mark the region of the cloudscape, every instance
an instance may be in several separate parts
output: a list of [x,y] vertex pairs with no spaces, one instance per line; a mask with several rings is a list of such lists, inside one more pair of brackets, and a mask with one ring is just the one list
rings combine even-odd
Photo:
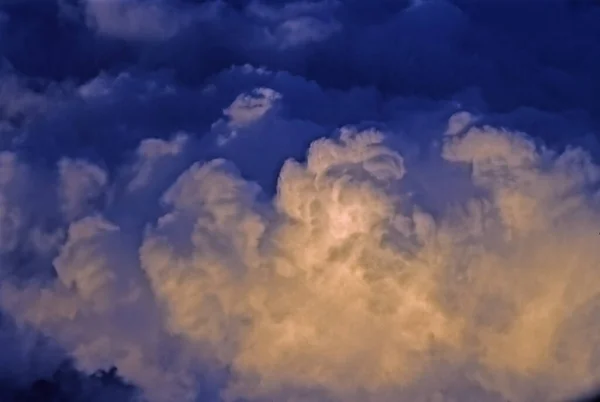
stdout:
[[371,0],[1,0],[0,9],[0,397],[5,402],[559,402],[600,387],[600,6],[590,1]]

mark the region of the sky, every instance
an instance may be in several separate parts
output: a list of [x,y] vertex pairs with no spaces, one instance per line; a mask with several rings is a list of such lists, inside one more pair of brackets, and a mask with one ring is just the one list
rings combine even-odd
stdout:
[[0,400],[17,402],[559,402],[594,389],[600,384],[600,3],[587,0],[0,0]]

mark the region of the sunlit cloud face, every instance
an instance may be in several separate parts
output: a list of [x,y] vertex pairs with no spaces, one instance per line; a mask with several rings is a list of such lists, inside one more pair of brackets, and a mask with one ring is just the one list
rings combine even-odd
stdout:
[[[594,97],[583,89],[595,85],[573,72],[563,57],[547,51],[546,42],[520,25],[535,57],[525,58],[511,35],[489,21],[491,10],[448,0],[348,2],[251,2],[247,6],[225,2],[119,2],[87,0],[78,5],[63,1],[54,9],[63,29],[80,29],[74,51],[83,72],[56,79],[37,72],[17,50],[0,38],[0,54],[16,66],[0,64],[0,339],[15,352],[0,352],[0,400],[4,381],[27,387],[39,377],[50,378],[66,359],[84,376],[113,366],[146,402],[322,401],[339,402],[437,401],[520,402],[565,400],[600,383],[599,166],[595,147],[561,147],[544,137],[546,129],[560,130],[561,144],[582,143],[581,130],[594,133]],[[572,14],[576,28],[543,16],[580,46],[593,29],[584,17]],[[139,401],[129,393],[114,393],[100,386],[89,391],[100,401]],[[10,10],[0,28],[14,36],[33,28],[12,26],[19,14]],[[592,55],[583,70],[597,64]],[[553,67],[535,64],[551,58]],[[568,53],[561,41],[555,51]]]
[[[594,269],[598,256],[594,226],[598,221],[597,202],[590,190],[598,181],[598,169],[582,151],[574,150],[558,155],[535,147],[525,135],[483,127],[444,137],[441,153],[447,164],[464,164],[463,171],[483,193],[434,217],[413,201],[401,183],[411,176],[400,151],[385,144],[391,133],[344,128],[331,139],[319,139],[310,146],[305,163],[288,160],[281,169],[276,195],[268,202],[257,185],[243,179],[231,163],[222,160],[194,163],[161,196],[164,213],[148,223],[141,243],[128,241],[122,227],[98,217],[74,218],[54,264],[61,283],[49,288],[4,286],[3,307],[18,318],[49,334],[76,356],[84,367],[116,363],[124,374],[145,388],[149,400],[193,399],[195,364],[207,359],[216,367],[229,367],[233,373],[223,397],[266,398],[313,390],[341,400],[404,398],[433,386],[441,391],[450,384],[473,384],[488,395],[526,401],[535,395],[568,394],[597,381],[595,322],[600,283]],[[69,211],[81,211],[105,184],[106,175],[92,166],[62,161],[58,171],[63,181],[72,176],[71,184],[59,186]],[[156,155],[178,155],[185,140],[180,137],[171,143],[143,144],[133,167],[141,173],[122,185],[135,190],[153,183],[145,178]],[[157,357],[165,347],[175,351],[168,364]],[[461,370],[465,376],[447,376],[446,370]],[[105,324],[89,326],[90,319]]]

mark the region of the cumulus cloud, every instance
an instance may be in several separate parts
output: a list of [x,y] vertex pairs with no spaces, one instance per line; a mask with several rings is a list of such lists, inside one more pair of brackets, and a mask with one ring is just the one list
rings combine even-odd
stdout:
[[[2,3],[0,32],[0,143],[0,338],[11,347],[0,353],[0,397],[14,398],[18,388],[38,390],[45,380],[73,400],[173,402],[220,401],[551,401],[565,399],[598,385],[600,290],[598,231],[600,226],[597,94],[593,73],[600,64],[595,49],[597,7],[580,9],[558,0],[540,6],[440,0],[406,1],[129,1],[67,0],[40,4]],[[112,366],[134,390],[115,380]],[[569,60],[585,50],[577,67]]]
[[[146,391],[150,400],[194,399],[195,361],[212,361],[215,368],[227,368],[234,373],[225,395],[260,399],[279,394],[298,399],[303,388],[344,400],[406,398],[417,388],[438,387],[443,396],[449,369],[465,370],[464,378],[451,377],[453,382],[473,383],[483,392],[521,401],[584,389],[597,379],[593,356],[598,353],[593,318],[600,286],[593,268],[598,257],[595,242],[598,207],[594,192],[599,170],[584,151],[573,149],[560,154],[536,146],[526,135],[483,126],[456,133],[457,120],[470,120],[463,114],[452,117],[440,152],[447,165],[465,165],[461,172],[482,194],[435,217],[413,200],[402,184],[411,174],[401,153],[388,140],[394,133],[345,127],[331,139],[316,140],[309,148],[305,162],[286,161],[280,171],[275,197],[268,199],[259,186],[245,180],[231,163],[221,159],[194,163],[165,191],[162,200],[164,211],[149,228],[138,243],[116,223],[94,215],[72,223],[54,264],[58,282],[50,287],[4,287],[3,307],[21,320],[56,338],[87,369],[114,364]],[[102,184],[100,170],[78,164],[81,179],[71,181],[76,195],[91,182]],[[175,143],[144,143],[139,150],[141,161],[166,152],[179,156]],[[146,179],[151,172],[143,162],[132,165],[139,173],[126,185],[130,189],[154,185]],[[174,348],[170,363],[152,356],[166,348]],[[229,116],[243,98],[238,98],[224,114]],[[87,198],[77,197],[81,205],[89,205]]]

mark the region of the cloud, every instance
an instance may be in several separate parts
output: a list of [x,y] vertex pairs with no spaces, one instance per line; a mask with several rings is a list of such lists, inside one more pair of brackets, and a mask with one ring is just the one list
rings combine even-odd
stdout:
[[[0,336],[10,347],[0,354],[0,398],[30,388],[43,377],[76,400],[95,394],[99,400],[196,401],[549,401],[564,399],[598,385],[600,282],[597,275],[600,171],[597,159],[598,100],[594,75],[600,60],[593,44],[598,34],[595,6],[582,11],[558,0],[544,6],[438,0],[410,1],[227,1],[70,1],[2,4],[0,111]],[[136,391],[105,384],[95,372],[113,367]],[[64,385],[71,374],[83,391]]]
[[[5,283],[2,305],[8,312],[57,340],[85,370],[115,365],[153,401],[192,400],[196,391],[193,383],[203,362],[211,362],[213,370],[229,369],[233,374],[223,396],[259,399],[280,394],[295,401],[306,390],[339,400],[406,398],[431,387],[446,398],[479,395],[525,401],[537,395],[544,400],[555,393],[566,395],[593,384],[599,374],[594,368],[594,313],[600,285],[595,279],[597,206],[594,190],[599,178],[597,168],[585,152],[573,148],[560,154],[537,146],[527,135],[484,126],[459,129],[473,119],[463,113],[454,116],[438,133],[443,146],[437,149],[448,168],[464,166],[454,173],[471,181],[481,194],[432,214],[417,201],[432,195],[413,196],[404,185],[417,161],[405,160],[390,131],[344,127],[330,139],[314,140],[303,163],[288,160],[281,168],[274,198],[266,197],[261,187],[244,179],[231,163],[221,159],[199,161],[184,169],[171,187],[143,193],[149,202],[160,195],[164,213],[145,216],[150,227],[139,236],[142,227],[111,222],[95,213],[69,224],[68,234],[53,264],[58,275],[55,285],[18,287]],[[163,157],[163,168],[180,162],[184,136],[169,142],[151,140],[141,144],[131,179],[113,183],[128,192],[116,191],[111,203],[125,202],[128,193],[157,185],[147,178],[159,174],[147,164]],[[74,162],[81,179],[71,179],[77,204],[90,206],[88,198],[79,196],[82,188],[95,195],[106,176],[97,168]],[[257,118],[265,132],[278,121],[264,112]],[[228,119],[239,104],[253,98],[239,96],[224,113]],[[466,384],[475,391],[444,391],[452,384]],[[157,357],[167,349],[172,351],[168,360]],[[64,178],[66,162],[60,162],[59,174]],[[456,369],[464,371],[464,377],[447,374]],[[274,94],[261,89],[253,94]]]
[[87,23],[100,35],[127,40],[149,41],[164,40],[176,34],[179,26],[178,16],[168,9],[164,3],[156,1],[152,3],[133,1],[122,2],[110,0],[87,0],[85,4],[86,18]]
[[[580,190],[597,182],[597,170],[580,151],[569,152],[553,160],[551,172],[543,172],[534,164],[540,155],[527,139],[513,133],[476,129],[447,143],[443,152],[449,162],[473,162],[475,184],[492,191],[486,200],[471,199],[464,212],[456,212],[437,220],[417,208],[408,216],[394,211],[402,198],[387,190],[404,176],[401,156],[377,144],[381,134],[342,132],[342,146],[326,141],[313,144],[305,167],[290,162],[283,167],[274,204],[278,218],[260,219],[259,206],[240,180],[218,168],[221,163],[192,168],[179,182],[166,199],[175,209],[159,220],[158,233],[171,233],[171,237],[152,235],[142,248],[142,264],[170,310],[172,330],[204,343],[249,378],[261,378],[260,383],[244,384],[244,392],[267,392],[282,386],[321,387],[348,398],[362,388],[372,392],[408,386],[443,362],[460,367],[472,361],[483,387],[515,400],[527,400],[537,392],[572,392],[595,376],[589,357],[596,353],[593,341],[579,338],[593,330],[572,318],[592,306],[600,288],[593,273],[595,231],[588,223],[597,221],[597,211],[587,204]],[[182,250],[170,248],[180,243],[179,221],[192,222]],[[578,243],[561,246],[566,232],[555,231],[559,221],[575,231],[567,235]],[[223,189],[217,196],[203,189],[203,185]],[[542,388],[525,388],[528,380]],[[197,220],[188,215],[199,207]],[[531,179],[539,180],[539,187],[529,185]],[[562,198],[576,187],[575,196]],[[501,182],[508,175],[508,190]]]

